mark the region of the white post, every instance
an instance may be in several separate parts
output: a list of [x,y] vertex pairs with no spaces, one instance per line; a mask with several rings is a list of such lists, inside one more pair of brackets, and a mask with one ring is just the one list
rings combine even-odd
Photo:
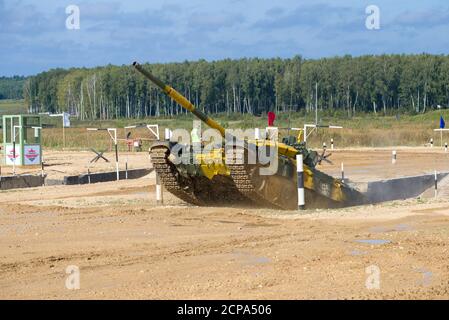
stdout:
[[334,141],[332,137],[331,140],[331,150],[334,150]]
[[260,139],[260,129],[259,128],[255,128],[255,139],[258,140]]
[[397,154],[396,150],[393,150],[392,153],[392,164],[395,164],[397,159]]
[[327,147],[326,142],[323,142],[323,148],[325,151]]
[[433,147],[433,137],[432,139],[431,137],[430,142],[431,147]]
[[171,139],[171,133],[169,128],[165,128],[164,135],[165,140],[168,141]]
[[161,205],[163,204],[162,187],[161,185],[159,176],[157,172],[156,173],[156,201],[157,205]]
[[297,178],[298,198],[298,209],[300,210],[304,210],[305,208],[305,200],[304,185],[303,164],[303,156],[302,154],[298,154],[297,156],[296,154],[297,170]]
[[445,142],[445,149],[444,147],[446,153],[447,151],[448,153],[448,144],[449,143]]
[[342,161],[341,166],[341,180],[343,184],[345,179],[344,174],[344,165]]

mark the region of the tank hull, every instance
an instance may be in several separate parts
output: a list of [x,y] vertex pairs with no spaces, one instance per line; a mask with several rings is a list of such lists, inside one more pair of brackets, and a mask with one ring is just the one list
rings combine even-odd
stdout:
[[[163,142],[155,144],[150,148],[150,156],[154,167],[165,189],[182,200],[193,205],[204,206],[228,206],[261,207],[285,210],[297,210],[297,186],[296,165],[294,161],[287,157],[279,156],[278,163],[278,170],[273,175],[260,175],[260,169],[264,166],[241,163],[232,163],[226,164],[226,170],[212,176],[204,170],[204,163],[177,163],[171,153],[174,143]],[[360,193],[335,179],[317,170],[308,168],[304,173],[306,208],[333,208],[360,204],[364,203],[364,196]],[[249,151],[246,148],[243,152],[246,158]]]

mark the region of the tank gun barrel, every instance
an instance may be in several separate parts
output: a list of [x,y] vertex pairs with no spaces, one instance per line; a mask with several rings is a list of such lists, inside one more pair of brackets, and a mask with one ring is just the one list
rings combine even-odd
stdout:
[[210,127],[219,131],[222,136],[225,137],[225,129],[219,124],[214,120],[198,109],[185,97],[170,86],[166,84],[152,74],[147,70],[142,67],[138,62],[133,62],[134,68],[165,92],[164,93],[170,97],[175,101],[182,107],[192,113],[198,118],[205,123]]

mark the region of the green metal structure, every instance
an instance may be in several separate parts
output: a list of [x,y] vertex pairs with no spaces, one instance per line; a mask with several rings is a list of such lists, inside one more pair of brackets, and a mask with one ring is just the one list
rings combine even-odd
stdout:
[[37,115],[3,115],[3,136],[4,164],[9,165],[25,166],[34,165],[41,165],[42,158],[41,137],[41,117]]

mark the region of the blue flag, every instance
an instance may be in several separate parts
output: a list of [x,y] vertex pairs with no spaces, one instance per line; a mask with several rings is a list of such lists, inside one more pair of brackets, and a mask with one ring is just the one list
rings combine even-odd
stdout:
[[440,129],[446,128],[445,127],[445,122],[442,116],[440,116]]

